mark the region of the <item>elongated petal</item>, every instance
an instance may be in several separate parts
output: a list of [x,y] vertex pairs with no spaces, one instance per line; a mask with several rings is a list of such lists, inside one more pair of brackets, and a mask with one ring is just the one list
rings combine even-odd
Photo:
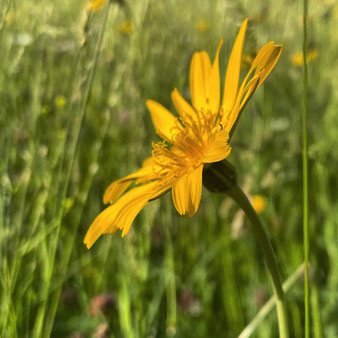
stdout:
[[222,106],[224,112],[231,110],[234,105],[236,99],[239,80],[242,52],[244,41],[247,25],[247,19],[245,19],[239,31],[228,62],[225,79],[225,84],[223,97]]
[[174,204],[179,214],[184,215],[189,215],[190,217],[194,215],[198,209],[201,197],[202,187],[202,176],[203,164],[197,168],[181,177],[177,180],[173,186],[172,191],[172,196]]
[[107,208],[99,214],[91,225],[85,237],[84,242],[89,249],[100,236],[104,233],[113,233],[118,229],[123,229],[123,236],[128,232],[132,223],[139,212],[147,203],[150,198],[154,193],[154,192],[158,183],[155,182],[147,184],[135,188],[129,191],[125,194],[115,203]]
[[203,51],[204,52],[197,52],[193,55],[190,67],[190,90],[192,103],[195,109],[199,111],[205,106],[206,100],[206,84],[208,76],[210,72],[211,67],[211,63],[209,57],[207,53]]
[[[238,101],[240,102],[239,111],[241,111],[249,99],[253,94],[259,87],[263,82],[272,70],[277,62],[281,54],[282,46],[276,45],[272,42],[270,42],[263,47],[261,52],[259,52],[253,63],[252,67],[242,83],[241,88],[238,95]],[[252,79],[246,84],[247,80],[253,69],[253,67],[256,67],[254,75]]]
[[191,119],[195,121],[197,120],[197,114],[195,110],[182,96],[177,89],[174,89],[171,94],[171,97],[176,109],[180,116],[183,121],[191,120]]
[[97,239],[104,233],[114,233],[118,229],[113,223],[115,218],[118,211],[115,207],[115,205],[111,205],[99,214],[91,225],[87,232],[84,240],[84,244],[90,249]]
[[220,49],[223,43],[223,39],[221,41],[216,52],[215,58],[211,69],[209,74],[207,74],[206,93],[206,105],[207,109],[214,113],[217,113],[219,109],[220,101],[220,83],[219,60],[219,55]]
[[146,104],[151,114],[152,120],[155,127],[156,132],[164,139],[168,140],[168,141],[172,140],[173,135],[177,134],[177,129],[180,128],[180,125],[177,118],[170,113],[167,109],[160,104],[156,102],[151,100],[147,100]]
[[[106,190],[103,197],[103,203],[105,204],[109,203],[111,204],[115,202],[128,188],[132,182],[133,180],[138,179],[149,176],[153,173],[153,168],[149,165],[147,165],[136,171],[110,184],[110,185]],[[152,178],[151,176],[150,179]]]
[[150,198],[150,201],[154,200],[160,197],[172,188],[172,183],[169,183],[163,186],[160,186]]
[[210,144],[210,146],[208,150],[204,155],[202,159],[203,164],[204,163],[211,163],[220,161],[228,157],[231,151],[231,148],[228,143],[229,138],[229,134],[227,130],[223,130],[216,134],[214,141]]
[[257,67],[257,72],[263,72],[261,77],[260,78],[257,88],[260,86],[272,70],[277,62],[281,54],[282,50],[282,46],[280,45],[273,45],[273,48],[272,48],[265,54],[263,59],[259,65]]
[[128,188],[131,184],[133,180],[128,181],[124,181],[118,180],[109,185],[109,186],[106,190],[103,197],[103,203],[106,204],[110,203],[111,204],[115,202]]
[[[241,110],[244,106],[244,104],[252,95],[256,89],[259,81],[259,78],[260,74],[257,74],[251,79],[247,85],[245,85],[246,79],[243,82],[238,93],[238,97],[237,97],[235,105],[231,111],[223,118],[222,122],[221,122],[224,127],[224,129],[228,131],[230,135],[230,133],[238,118],[239,114]],[[243,102],[242,106],[241,101],[244,96]]]
[[[239,114],[242,109],[254,92],[262,83],[269,74],[275,65],[279,58],[281,53],[282,47],[279,45],[275,45],[272,41],[263,46],[258,53],[251,66],[249,71],[245,77],[238,92],[235,105],[230,113],[225,115],[221,123],[226,127],[224,128],[230,132],[237,119]],[[255,73],[248,83],[247,82],[250,76],[255,69]]]

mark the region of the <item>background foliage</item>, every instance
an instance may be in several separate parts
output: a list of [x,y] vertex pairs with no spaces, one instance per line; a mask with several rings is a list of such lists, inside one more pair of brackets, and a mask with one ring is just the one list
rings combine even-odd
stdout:
[[[103,236],[89,252],[82,243],[85,232],[96,215],[103,209],[102,194],[110,182],[138,168],[151,149],[151,141],[157,139],[144,101],[150,97],[174,111],[169,92],[176,87],[189,99],[189,63],[194,50],[206,50],[213,56],[221,37],[226,39],[220,57],[222,75],[233,42],[243,19],[248,16],[249,22],[242,66],[244,70],[262,45],[271,40],[283,44],[283,53],[275,69],[247,106],[231,143],[233,150],[229,160],[237,169],[241,185],[249,195],[258,194],[266,198],[267,203],[261,215],[268,229],[278,257],[283,279],[292,274],[303,261],[302,237],[301,152],[301,57],[301,3],[289,0],[274,2],[255,1],[120,1],[90,14],[84,1],[50,0],[31,1],[3,0],[0,5],[0,260],[0,337],[92,336],[131,337],[236,337],[256,314],[272,293],[260,249],[249,231],[243,214],[229,199],[204,191],[200,209],[192,219],[178,216],[168,195],[149,204],[138,216],[128,236]],[[337,185],[338,148],[337,33],[338,5],[336,1],[312,0],[309,13],[309,43],[312,55],[309,59],[309,147],[311,282],[311,329],[314,337],[337,337],[338,287],[338,200]],[[286,296],[291,337],[301,337],[303,333],[303,285],[300,279]],[[256,337],[277,337],[276,315],[274,311],[258,325]],[[98,54],[96,48],[104,25],[104,38]]]

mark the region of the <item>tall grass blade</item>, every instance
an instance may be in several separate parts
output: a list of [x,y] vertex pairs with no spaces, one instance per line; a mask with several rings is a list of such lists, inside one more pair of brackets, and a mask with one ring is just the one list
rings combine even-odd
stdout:
[[308,147],[307,124],[307,100],[308,82],[307,59],[307,27],[308,5],[308,0],[303,0],[303,72],[302,76],[303,80],[302,104],[302,152],[303,174],[303,243],[305,267],[304,290],[305,330],[305,338],[309,338],[310,334],[309,302],[309,242],[308,209]]
[[[276,304],[275,300],[275,296],[272,296],[265,304],[260,310],[257,314],[241,333],[238,338],[247,338],[251,336],[266,317],[271,311]],[[290,289],[302,275],[304,271],[304,264],[301,264],[295,271],[283,284],[283,289],[286,294]]]

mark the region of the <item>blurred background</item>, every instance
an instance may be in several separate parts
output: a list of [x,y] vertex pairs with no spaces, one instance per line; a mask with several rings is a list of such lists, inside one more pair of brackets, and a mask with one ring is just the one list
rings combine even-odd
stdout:
[[[221,79],[223,79],[229,54],[242,21],[249,17],[241,74],[245,74],[259,49],[270,40],[283,45],[283,52],[275,68],[247,105],[231,142],[232,152],[228,160],[236,166],[240,183],[265,223],[277,254],[283,280],[295,276],[286,298],[291,337],[303,337],[304,309],[303,277],[297,268],[303,263],[301,134],[302,70],[302,3],[289,0],[273,1],[121,0],[90,10],[90,1],[45,0],[33,1],[2,0],[0,6],[0,303],[0,337],[237,337],[273,294],[260,247],[250,232],[244,215],[230,199],[204,190],[199,211],[193,218],[179,216],[172,204],[170,193],[150,203],[137,217],[128,235],[123,240],[119,234],[102,236],[88,252],[82,241],[90,224],[103,208],[102,198],[105,188],[113,181],[137,169],[151,152],[151,142],[158,140],[145,104],[146,99],[154,99],[175,112],[169,96],[175,87],[189,100],[189,62],[194,51],[206,50],[213,57],[221,37],[224,41],[220,56]],[[338,337],[338,146],[337,35],[338,2],[333,0],[311,0],[309,10],[308,26],[309,108],[309,132],[311,332],[313,337]],[[252,337],[278,337],[275,309],[261,320]]]

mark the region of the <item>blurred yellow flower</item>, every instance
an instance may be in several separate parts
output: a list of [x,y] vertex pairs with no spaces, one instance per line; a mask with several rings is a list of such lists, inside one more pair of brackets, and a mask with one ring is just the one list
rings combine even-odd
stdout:
[[202,20],[202,21],[197,22],[195,26],[195,30],[198,32],[204,32],[208,30],[209,28],[209,24],[206,22]]
[[132,33],[134,29],[133,24],[131,22],[127,21],[123,23],[119,28],[119,32],[123,34],[128,35]]
[[[230,153],[229,134],[237,119],[239,113],[256,89],[260,86],[271,71],[279,58],[282,47],[271,42],[267,43],[258,53],[239,88],[238,89],[243,46],[247,25],[247,19],[242,24],[231,52],[226,72],[223,98],[221,103],[219,60],[219,53],[223,40],[219,45],[212,65],[208,55],[205,51],[193,53],[190,68],[190,91],[192,104],[188,103],[175,88],[171,94],[173,103],[180,117],[175,117],[162,105],[150,99],[146,103],[157,133],[164,141],[152,144],[152,155],[144,161],[142,168],[131,174],[112,183],[107,189],[103,198],[104,203],[112,204],[98,215],[90,227],[85,237],[84,242],[89,249],[102,234],[115,233],[118,229],[122,230],[122,237],[127,234],[136,216],[148,202],[171,190],[173,202],[179,214],[193,216],[199,208],[202,190],[202,174],[204,165],[225,159]],[[137,186],[126,192],[134,180]]]
[[64,213],[67,213],[72,207],[74,203],[74,200],[70,198],[66,198],[64,201]]
[[307,54],[307,60],[309,61],[313,61],[317,59],[318,57],[318,51],[315,49],[309,49],[308,53]]
[[60,95],[56,97],[55,100],[55,105],[59,108],[63,108],[65,106],[66,102],[66,98],[64,96]]
[[[296,66],[302,66],[303,64],[303,56],[302,52],[297,52],[293,54],[291,58],[292,64]],[[309,49],[307,52],[307,62],[311,62],[317,59],[318,57],[318,51],[315,49]]]
[[252,198],[251,202],[253,207],[257,214],[259,214],[265,209],[267,202],[267,198],[261,195],[253,195]]
[[101,9],[106,4],[107,0],[91,0],[87,6],[87,9],[93,11],[95,11]]

